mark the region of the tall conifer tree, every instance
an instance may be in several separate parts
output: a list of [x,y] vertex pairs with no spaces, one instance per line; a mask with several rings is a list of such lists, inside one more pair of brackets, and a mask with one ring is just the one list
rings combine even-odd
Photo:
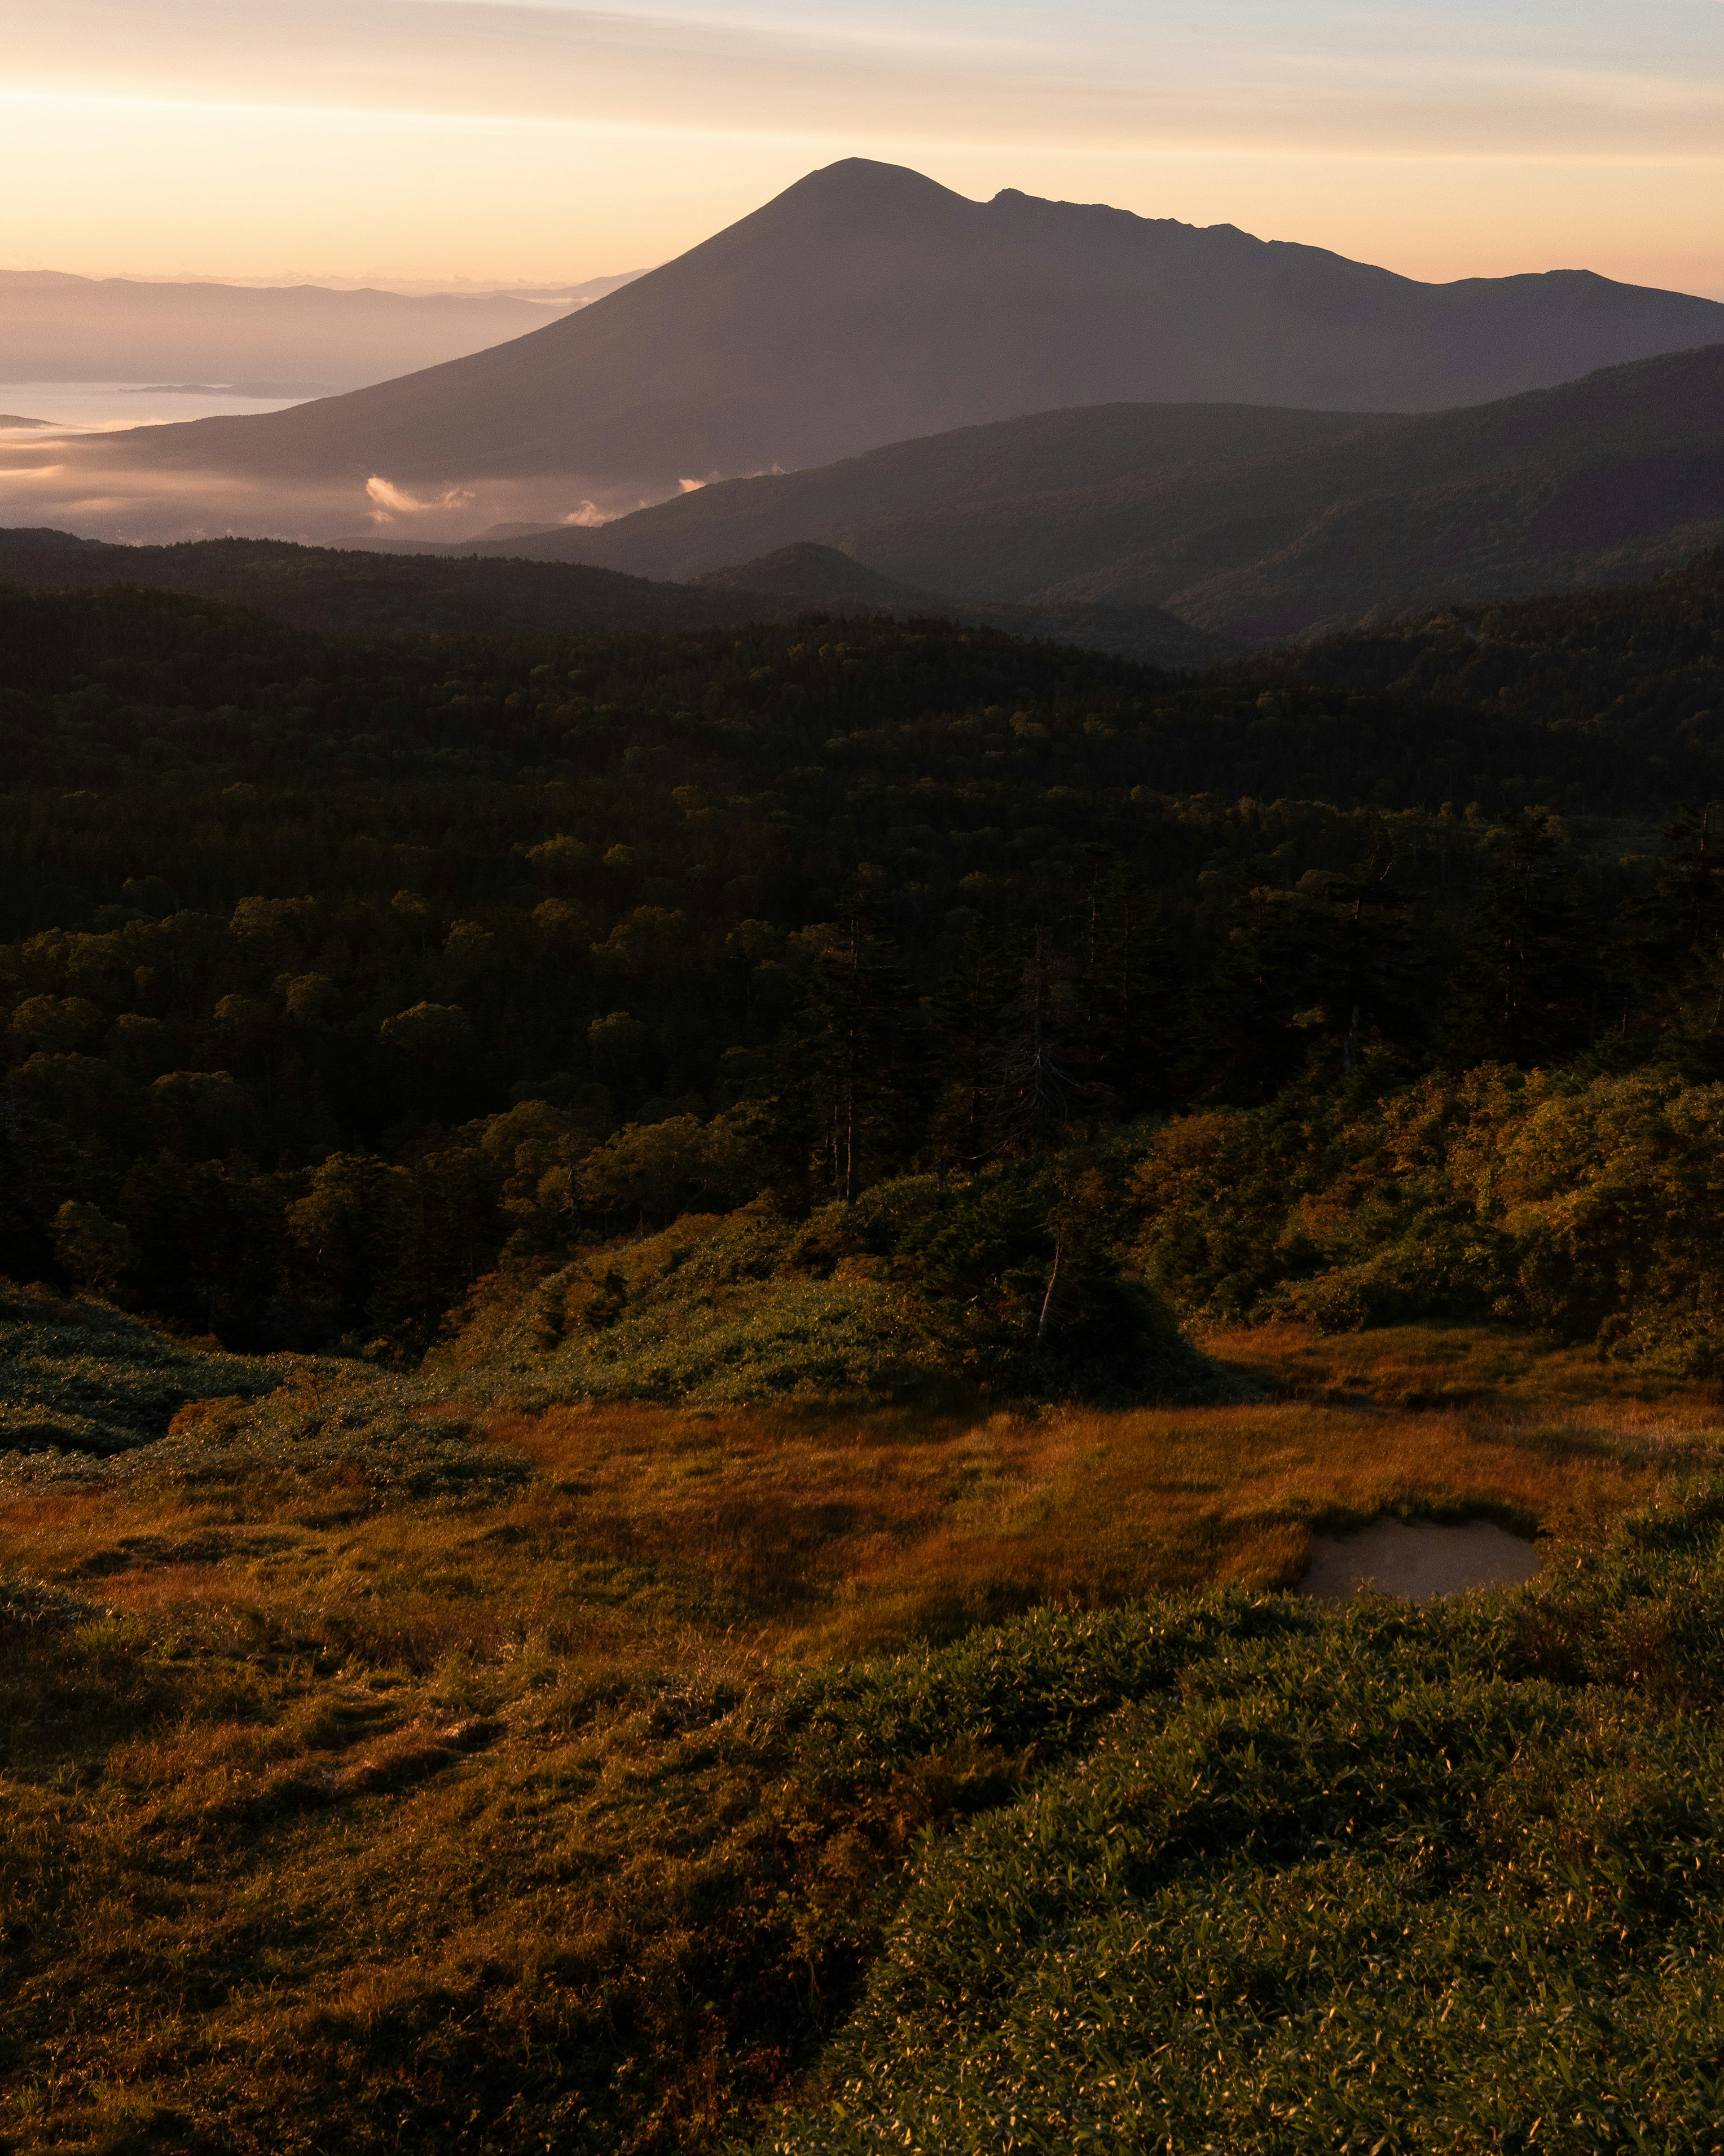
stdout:
[[827,932],[816,961],[813,991],[803,1014],[809,1075],[816,1098],[817,1173],[823,1168],[834,1194],[848,1204],[899,1148],[920,1105],[923,1062],[921,1020],[888,939],[870,921],[859,902],[847,908],[843,921]]
[[1460,959],[1452,976],[1438,1041],[1446,1060],[1457,1068],[1494,1059],[1535,1066],[1586,1049],[1596,1024],[1597,942],[1563,846],[1546,811],[1515,809],[1504,815],[1493,831],[1490,876],[1467,924]]

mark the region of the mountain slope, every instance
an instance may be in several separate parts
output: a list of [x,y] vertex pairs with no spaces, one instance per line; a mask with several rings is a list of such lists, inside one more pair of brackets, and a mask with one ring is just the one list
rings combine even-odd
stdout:
[[[562,526],[496,542],[481,539],[471,551],[628,566],[631,572],[683,579],[811,538],[853,532],[925,512],[941,516],[959,504],[972,506],[1132,480],[1147,482],[1245,458],[1290,452],[1403,424],[1394,417],[1235,405],[1112,404],[1053,411],[886,445],[829,466],[716,483],[597,527]],[[983,591],[969,580],[957,587],[936,578],[935,588]]]
[[687,477],[818,464],[885,442],[1049,408],[1131,400],[1236,402],[1363,410],[1419,410],[1489,399],[1631,358],[1724,337],[1724,306],[1706,300],[1623,285],[1578,271],[1430,286],[1316,249],[1006,192],[978,204],[903,168],[853,159],[812,174],[733,227],[572,316],[493,350],[288,413],[153,429],[109,447],[152,469],[213,469],[302,481],[312,475],[378,474],[406,486],[569,474],[670,488]]
[[603,526],[503,542],[496,551],[585,560],[634,572],[686,578],[800,538],[834,546],[898,584],[973,600],[1164,607],[1219,634],[1264,642],[1454,598],[1624,582],[1674,564],[1724,536],[1724,345],[1610,369],[1560,388],[1447,413],[1388,418],[1210,408],[1118,407],[1049,414],[899,445],[818,470],[719,484]]

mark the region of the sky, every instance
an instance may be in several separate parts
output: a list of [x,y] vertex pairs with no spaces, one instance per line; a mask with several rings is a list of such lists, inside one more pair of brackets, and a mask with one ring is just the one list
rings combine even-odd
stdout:
[[13,10],[0,53],[0,266],[105,275],[367,280],[385,284],[554,285],[646,266],[678,254],[818,167],[856,154],[907,164],[977,199],[1006,187],[1311,243],[1429,280],[1568,267],[1724,297],[1724,0],[1063,0],[1059,7],[998,0],[678,0],[669,5],[507,0],[60,0]]

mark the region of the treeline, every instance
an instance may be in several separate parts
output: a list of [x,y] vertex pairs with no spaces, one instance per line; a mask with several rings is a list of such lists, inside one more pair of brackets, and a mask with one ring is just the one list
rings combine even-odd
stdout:
[[1473,603],[1241,661],[1225,670],[1238,681],[1284,681],[1328,689],[1383,690],[1437,707],[1480,713],[1564,734],[1606,732],[1645,759],[1714,754],[1724,747],[1724,548],[1715,547],[1646,585],[1542,598]]
[[140,547],[111,545],[49,529],[0,529],[0,584],[84,592],[126,583],[251,609],[274,622],[316,634],[394,639],[464,632],[494,635],[673,630],[688,626],[780,617],[788,611],[767,595],[668,583],[588,565],[466,556],[393,555],[285,542],[230,538]]
[[[1711,1074],[1719,921],[1713,822],[1696,809],[1660,839],[1678,788],[1706,798],[1710,752],[1672,734],[1663,765],[1612,727],[1432,706],[1372,688],[1188,680],[940,623],[827,620],[654,638],[340,644],[270,626],[213,603],[123,590],[0,597],[9,674],[0,699],[1,907],[0,1230],[11,1272],[71,1277],[228,1345],[425,1342],[476,1276],[607,1235],[768,1195],[791,1216],[913,1172],[946,1185],[1079,1151],[1134,1119],[1384,1089],[1488,1061]],[[1256,1267],[1254,1296],[1299,1270]],[[1160,1268],[1182,1300],[1216,1298]]]

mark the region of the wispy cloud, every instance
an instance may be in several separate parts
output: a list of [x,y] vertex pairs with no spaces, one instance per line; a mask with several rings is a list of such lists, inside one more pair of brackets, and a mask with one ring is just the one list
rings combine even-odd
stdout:
[[1724,282],[1724,51],[1717,0],[59,0],[11,12],[0,110],[0,198],[15,210],[4,240],[35,267],[244,274],[290,259],[343,273],[387,262],[400,275],[577,277],[675,254],[814,167],[851,154],[907,162],[975,197],[1005,185],[1321,244],[1424,275],[1575,265],[1700,290]]
[[778,15],[523,3],[518,0],[63,0],[53,9],[26,10],[8,30],[8,72],[14,84],[223,99],[258,97],[282,105],[680,127],[788,134],[862,131],[872,139],[1137,144],[1494,155],[1508,151],[1716,154],[1724,138],[1724,63],[1694,31],[1695,13],[1656,0],[1635,11],[1636,36],[1605,38],[1579,14],[1566,17],[1560,44],[1537,38],[1538,0],[1508,0],[1496,13],[1383,8],[1367,11],[1242,0],[1211,7],[1195,31],[1188,9],[1150,3],[1125,19],[1091,5],[1021,13],[1004,36],[936,2],[924,21],[874,20],[855,5]]

